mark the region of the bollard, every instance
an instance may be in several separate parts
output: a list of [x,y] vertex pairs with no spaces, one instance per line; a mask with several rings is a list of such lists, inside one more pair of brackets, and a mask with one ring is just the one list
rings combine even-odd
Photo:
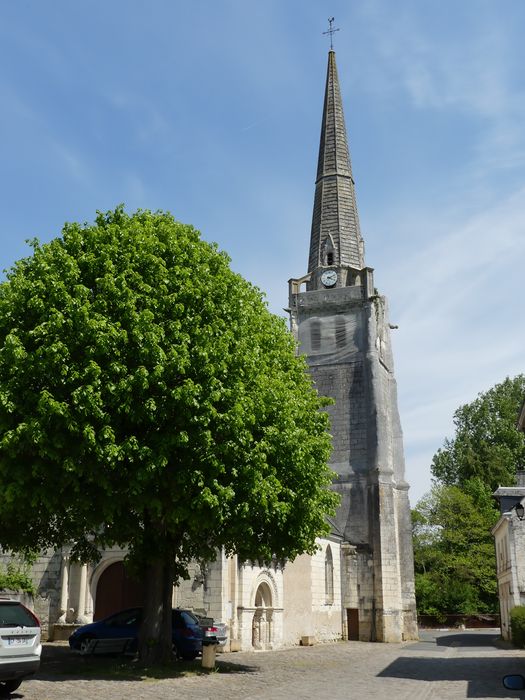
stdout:
[[215,667],[216,653],[217,643],[205,644],[203,642],[202,653],[202,667],[208,669],[214,669]]

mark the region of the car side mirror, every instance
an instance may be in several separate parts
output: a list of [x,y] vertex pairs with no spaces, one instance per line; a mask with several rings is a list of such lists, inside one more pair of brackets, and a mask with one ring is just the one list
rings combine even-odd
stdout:
[[519,673],[514,675],[508,675],[503,678],[503,684],[506,689],[513,690],[520,690],[525,689],[525,677]]

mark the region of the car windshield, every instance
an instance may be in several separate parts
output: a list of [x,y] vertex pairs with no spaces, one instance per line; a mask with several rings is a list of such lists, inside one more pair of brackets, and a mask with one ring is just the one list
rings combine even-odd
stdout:
[[15,627],[19,626],[32,627],[36,627],[37,623],[30,613],[20,604],[15,602],[9,603],[3,602],[5,603],[0,603],[0,627]]

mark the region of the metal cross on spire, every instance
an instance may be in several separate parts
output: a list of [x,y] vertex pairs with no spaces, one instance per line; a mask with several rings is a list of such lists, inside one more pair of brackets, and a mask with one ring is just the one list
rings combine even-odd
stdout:
[[333,28],[333,23],[335,19],[334,17],[330,17],[332,18],[328,18],[329,25],[329,29],[325,32],[323,32],[323,35],[330,35],[330,50],[333,51],[333,34],[341,29],[337,28]]

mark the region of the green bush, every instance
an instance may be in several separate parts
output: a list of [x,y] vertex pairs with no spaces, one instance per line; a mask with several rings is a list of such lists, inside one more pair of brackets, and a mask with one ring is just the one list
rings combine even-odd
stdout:
[[510,619],[512,638],[514,645],[521,648],[525,647],[525,606],[519,605],[521,606],[515,606],[510,612]]
[[33,595],[35,594],[36,590],[29,571],[29,563],[23,562],[18,564],[14,561],[10,561],[6,567],[0,568],[0,591],[4,590],[8,590],[27,593]]

